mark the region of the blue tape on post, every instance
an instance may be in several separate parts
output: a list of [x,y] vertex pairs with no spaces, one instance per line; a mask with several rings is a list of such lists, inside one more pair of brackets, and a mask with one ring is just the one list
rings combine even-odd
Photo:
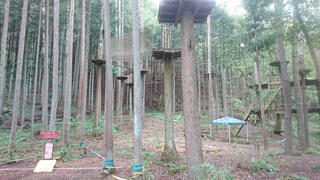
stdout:
[[112,159],[110,160],[104,160],[104,165],[110,165],[108,166],[113,165],[114,165],[114,160]]
[[137,164],[139,165],[135,164],[131,167],[134,167],[132,169],[135,171],[142,171],[143,167],[142,169],[143,165],[144,164]]
[[136,171],[142,171],[142,167],[138,168],[133,167],[133,170]]

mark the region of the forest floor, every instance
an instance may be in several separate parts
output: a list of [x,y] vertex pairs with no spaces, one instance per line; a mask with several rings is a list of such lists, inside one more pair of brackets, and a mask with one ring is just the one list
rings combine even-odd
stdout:
[[[270,134],[270,150],[264,153],[261,146],[259,151],[254,145],[253,137],[258,138],[259,130],[257,127],[250,126],[250,133],[249,144],[247,144],[245,136],[234,138],[230,144],[227,141],[225,129],[220,129],[214,141],[207,137],[209,131],[204,127],[202,140],[203,148],[203,156],[205,164],[200,169],[206,179],[240,179],[251,180],[264,179],[309,179],[320,180],[320,139],[316,139],[316,143],[311,150],[306,153],[293,153],[289,155],[283,155],[283,145],[280,141],[284,138],[283,137]],[[61,170],[57,169],[50,173],[33,173],[33,170],[23,168],[34,168],[40,158],[29,160],[3,164],[1,162],[6,162],[6,143],[9,130],[0,128],[0,161],[0,179],[9,179],[13,180],[20,179],[104,179],[99,168],[103,166],[103,160],[91,153],[83,154],[83,149],[79,145],[79,139],[76,135],[76,129],[74,124],[72,124],[71,144],[69,150],[69,156],[58,160],[55,167],[58,168],[87,168],[97,167],[97,169],[89,170]],[[144,117],[143,144],[144,169],[146,179],[161,179],[165,180],[174,179],[186,179],[185,146],[184,129],[183,120],[177,120],[174,124],[174,131],[176,147],[180,157],[179,161],[171,163],[164,163],[161,159],[161,155],[164,145],[164,121],[156,115]],[[115,165],[122,168],[116,170],[115,175],[124,178],[128,179],[132,178],[132,172],[130,167],[133,163],[134,142],[133,125],[133,121],[124,118],[120,127],[115,123],[114,147],[115,161]],[[27,130],[18,130],[16,151],[14,159],[26,157],[41,156],[43,149],[43,140],[39,140],[29,143]],[[102,137],[93,138],[88,136],[84,143],[89,148],[99,153],[103,153],[103,141]],[[62,153],[60,150],[60,139],[55,140],[55,157],[59,157]],[[6,168],[21,168],[20,170],[12,171],[1,171]],[[319,127],[316,134],[320,135]],[[88,134],[90,134],[90,129],[87,130]]]

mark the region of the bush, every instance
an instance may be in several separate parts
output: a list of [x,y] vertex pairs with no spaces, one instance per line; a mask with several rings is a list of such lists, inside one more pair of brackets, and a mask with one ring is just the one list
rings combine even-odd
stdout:
[[208,180],[206,179],[215,180],[233,180],[233,177],[231,175],[231,169],[228,169],[224,167],[217,171],[214,165],[215,164],[205,163],[200,166],[200,170],[202,177],[199,179]]
[[265,171],[269,173],[269,175],[273,176],[275,173],[279,171],[279,169],[272,163],[271,162],[271,161],[267,159],[265,160],[256,160],[252,159],[251,161],[252,169],[255,172],[260,172]]

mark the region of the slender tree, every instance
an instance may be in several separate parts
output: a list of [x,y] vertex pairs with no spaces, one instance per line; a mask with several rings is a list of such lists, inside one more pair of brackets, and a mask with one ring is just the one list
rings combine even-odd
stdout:
[[265,109],[263,99],[263,92],[261,83],[260,66],[260,61],[259,48],[257,43],[256,45],[256,55],[255,59],[256,73],[256,84],[258,85],[257,96],[258,94],[259,107],[260,111],[261,129],[261,133],[263,140],[264,150],[268,150],[269,146],[268,139],[268,135],[266,129],[266,122]]
[[1,45],[0,64],[0,117],[2,116],[3,102],[4,87],[6,83],[6,71],[7,57],[6,53],[7,49],[7,40],[8,30],[9,14],[10,0],[6,0],[4,7],[4,21],[2,31]]
[[202,150],[201,134],[200,127],[200,116],[198,108],[199,106],[197,90],[196,83],[196,69],[194,57],[195,53],[194,44],[194,25],[193,12],[189,10],[185,10],[182,14],[181,21],[181,50],[182,60],[181,64],[182,74],[182,82],[183,98],[184,102],[183,105],[184,113],[185,135],[187,167],[187,173],[188,179],[196,179],[200,176],[200,172],[197,166],[202,163],[203,159]]
[[57,107],[59,99],[59,84],[58,86],[59,80],[59,75],[58,77],[59,69],[59,0],[54,0],[54,7],[53,32],[53,51],[52,49],[53,57],[53,61],[52,80],[52,96],[51,107],[50,126],[50,131],[55,131],[56,129],[56,121]]
[[[291,109],[291,91],[290,87],[289,76],[287,68],[287,64],[285,50],[283,42],[282,32],[281,25],[281,16],[277,16],[276,21],[277,21],[276,28],[277,37],[276,42],[276,55],[280,62],[280,76],[282,88],[282,90],[285,106],[285,139],[286,137],[285,146],[285,152],[288,153],[292,151],[292,130]],[[274,0],[275,12],[279,13],[279,15],[281,15],[282,11],[282,6],[281,8],[282,0]]]
[[80,126],[79,131],[80,129],[80,136],[83,140],[85,137],[85,112],[82,111],[87,111],[85,110],[87,109],[82,107],[86,107],[86,103],[87,85],[85,79],[87,77],[86,70],[85,71],[87,64],[85,57],[86,49],[85,51],[86,28],[85,30],[86,6],[86,0],[82,0],[82,11],[81,22],[80,51],[80,69],[79,88],[78,98],[77,109],[77,118]]
[[32,105],[31,122],[30,137],[32,141],[34,138],[34,122],[35,112],[36,108],[35,107],[37,91],[38,70],[39,62],[39,58],[40,44],[41,36],[40,38],[41,32],[42,18],[42,14],[43,0],[40,0],[39,9],[39,15],[38,28],[37,37],[36,54],[35,69],[33,85],[33,96]]
[[139,166],[135,169],[133,170],[140,171],[143,169],[140,166],[142,163],[142,110],[142,103],[141,105],[142,99],[141,79],[140,64],[140,38],[139,29],[138,8],[138,0],[132,0],[132,20],[133,38],[133,42],[132,46],[133,50],[133,54],[134,88],[134,132],[135,136],[134,151],[134,162],[135,166]]
[[24,52],[25,39],[26,29],[27,18],[28,6],[28,0],[24,0],[23,3],[22,14],[22,18],[20,30],[19,41],[18,53],[17,62],[16,77],[15,82],[14,101],[12,114],[12,118],[10,134],[9,143],[8,150],[9,148],[9,154],[11,157],[12,148],[15,142],[18,114],[18,109],[20,102],[21,82],[22,71]]
[[48,93],[49,83],[48,85],[49,77],[49,66],[48,68],[49,59],[48,54],[49,56],[49,23],[50,17],[49,19],[50,9],[50,1],[47,1],[46,6],[46,22],[45,41],[45,54],[44,58],[43,67],[42,85],[42,97],[41,95],[42,112],[41,116],[42,122],[42,130],[48,130]]
[[65,69],[64,90],[64,111],[63,132],[62,143],[62,147],[67,148],[68,144],[68,134],[69,129],[68,127],[70,122],[71,116],[71,104],[72,86],[71,88],[72,82],[72,68],[73,48],[73,37],[74,17],[74,6],[75,0],[70,0],[69,15],[68,27],[66,37],[66,55],[67,53]]
[[[104,154],[106,158],[109,162],[107,162],[107,166],[112,166],[114,165],[113,154],[113,113],[114,101],[113,82],[112,63],[110,47],[111,32],[110,29],[110,15],[109,0],[102,0],[103,11],[104,27],[104,38],[105,46],[104,52],[106,60],[105,83],[105,84],[109,84],[105,87],[105,113],[104,134],[103,138],[104,140]],[[112,172],[110,169],[108,171]]]
[[[211,50],[211,16],[210,14],[207,18],[207,44],[208,42],[207,49],[207,55],[208,53],[207,60],[207,72],[209,77],[208,80],[208,87],[209,99],[208,97],[209,103],[209,109],[211,117],[211,120],[213,120],[217,118],[216,107],[213,91],[212,80],[212,74]],[[210,130],[210,137],[213,138],[213,134],[214,127],[213,123],[211,123]]]
[[[308,111],[307,102],[306,85],[306,79],[305,81],[306,74],[307,72],[300,71],[301,81],[301,88],[303,100],[303,111],[305,127],[306,148],[309,148],[310,146],[310,139],[309,128]],[[304,70],[305,69],[304,60],[304,41],[302,40],[300,40],[300,54],[299,58],[300,70]]]
[[303,105],[303,101],[302,92],[300,84],[299,69],[298,65],[297,48],[297,42],[295,38],[292,43],[292,66],[294,82],[295,96],[295,102],[297,111],[298,129],[298,140],[299,144],[298,149],[303,151],[306,150],[307,146],[306,147],[305,128],[304,116]]

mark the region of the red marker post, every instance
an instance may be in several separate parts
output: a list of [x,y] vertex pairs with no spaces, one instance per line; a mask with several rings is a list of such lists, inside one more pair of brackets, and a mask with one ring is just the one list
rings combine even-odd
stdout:
[[41,139],[50,139],[50,142],[45,142],[44,147],[44,159],[47,160],[53,159],[53,149],[54,147],[53,143],[53,139],[54,139],[58,138],[59,134],[59,132],[55,131],[42,131],[40,135]]

